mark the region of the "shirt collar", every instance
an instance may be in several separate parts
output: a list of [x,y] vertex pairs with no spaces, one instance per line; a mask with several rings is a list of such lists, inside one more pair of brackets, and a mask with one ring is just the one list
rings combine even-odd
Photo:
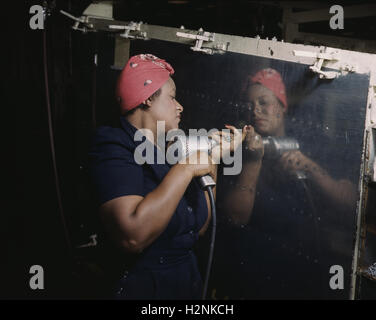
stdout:
[[[133,149],[137,148],[137,146],[144,142],[147,139],[144,135],[142,141],[136,141],[134,140],[134,136],[136,132],[138,129],[131,124],[124,118],[126,117],[120,117],[120,120],[121,126],[128,136]],[[165,175],[166,175],[168,171],[171,166],[166,162],[165,164],[157,164],[157,162],[150,164],[150,165],[159,179],[162,180]],[[157,148],[153,143],[154,149],[154,160],[157,161],[158,153]]]
[[135,148],[140,144],[145,141],[146,137],[144,136],[143,136],[141,141],[137,141],[134,139],[135,133],[139,130],[129,122],[125,117],[121,116],[120,119],[120,123],[122,128],[129,137],[129,138],[131,145]]

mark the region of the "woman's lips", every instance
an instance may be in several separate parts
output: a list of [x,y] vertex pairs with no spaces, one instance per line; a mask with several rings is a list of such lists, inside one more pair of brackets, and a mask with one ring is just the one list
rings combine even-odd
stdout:
[[262,124],[268,121],[264,119],[255,119],[255,124]]

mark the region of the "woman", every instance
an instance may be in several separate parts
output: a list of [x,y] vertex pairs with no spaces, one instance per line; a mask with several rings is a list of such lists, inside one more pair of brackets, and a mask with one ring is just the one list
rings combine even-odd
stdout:
[[[344,215],[352,211],[356,203],[356,194],[353,184],[345,179],[334,179],[317,163],[299,150],[286,152],[278,159],[266,156],[262,139],[267,136],[284,137],[287,131],[285,120],[288,109],[285,87],[281,76],[276,70],[268,68],[248,77],[243,91],[250,111],[248,120],[252,125],[247,127],[247,134],[244,142],[243,165],[240,175],[226,183],[221,183],[220,198],[224,215],[230,218],[230,225],[226,220],[224,231],[218,234],[218,246],[224,249],[216,256],[217,266],[222,258],[226,276],[223,294],[235,298],[317,298],[325,296],[325,292],[329,292],[328,280],[329,268],[325,265],[330,261],[332,265],[341,262],[341,256],[330,247],[341,248],[342,243],[337,234],[335,246],[333,245],[332,232],[341,226],[331,221],[334,216]],[[297,171],[304,172],[306,179],[298,179]],[[225,279],[224,274],[217,274],[218,279]],[[233,259],[227,259],[230,254]]]
[[[244,224],[248,222],[252,214],[260,172],[264,172],[263,181],[272,179],[269,183],[275,184],[277,178],[287,180],[295,177],[297,172],[304,172],[316,191],[323,195],[332,205],[344,207],[352,206],[356,201],[356,192],[351,182],[346,179],[334,180],[320,165],[298,150],[285,152],[278,161],[267,159],[264,155],[264,146],[262,138],[267,136],[282,137],[286,136],[285,119],[288,109],[285,87],[281,75],[274,69],[266,68],[247,78],[244,94],[250,111],[250,122],[254,125],[246,127],[248,133],[245,139],[245,163],[236,184],[236,187],[228,198],[232,204],[231,216],[236,224]],[[244,197],[244,191],[249,191],[250,197]],[[279,173],[284,174],[283,178]]]
[[[131,267],[124,265],[116,286],[115,297],[121,299],[201,299],[202,281],[198,268],[196,258],[192,251],[193,245],[208,227],[211,215],[208,194],[200,189],[194,178],[209,174],[216,180],[216,165],[212,164],[210,156],[208,163],[195,163],[191,159],[196,159],[201,154],[191,154],[185,164],[178,163],[172,166],[165,164],[136,164],[134,157],[134,151],[141,142],[133,140],[137,129],[148,129],[152,136],[146,137],[146,141],[152,143],[159,140],[157,136],[157,121],[164,121],[167,132],[178,128],[183,108],[176,98],[176,85],[170,76],[174,73],[173,68],[165,61],[149,54],[143,54],[131,57],[119,77],[117,85],[117,94],[123,114],[120,119],[120,128],[103,127],[98,129],[90,155],[92,163],[92,175],[99,199],[100,215],[109,235],[121,251],[134,254],[134,262]],[[156,156],[158,146],[153,145]]]

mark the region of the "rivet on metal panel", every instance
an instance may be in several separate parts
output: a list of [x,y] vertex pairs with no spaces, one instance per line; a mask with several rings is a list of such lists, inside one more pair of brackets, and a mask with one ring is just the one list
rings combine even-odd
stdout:
[[348,72],[356,72],[358,68],[357,67],[356,65],[350,66],[352,65],[346,64],[342,66],[341,65],[340,69],[342,72],[342,74],[346,74]]

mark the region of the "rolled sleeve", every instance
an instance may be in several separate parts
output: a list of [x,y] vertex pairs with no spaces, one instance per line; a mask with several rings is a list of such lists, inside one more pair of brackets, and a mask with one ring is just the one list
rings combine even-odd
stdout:
[[125,141],[122,141],[120,132],[113,132],[113,128],[99,129],[94,137],[92,147],[89,153],[90,167],[90,174],[99,206],[100,205],[110,200],[121,196],[130,195],[136,195],[145,196],[143,185],[143,168],[135,162],[133,153]]

